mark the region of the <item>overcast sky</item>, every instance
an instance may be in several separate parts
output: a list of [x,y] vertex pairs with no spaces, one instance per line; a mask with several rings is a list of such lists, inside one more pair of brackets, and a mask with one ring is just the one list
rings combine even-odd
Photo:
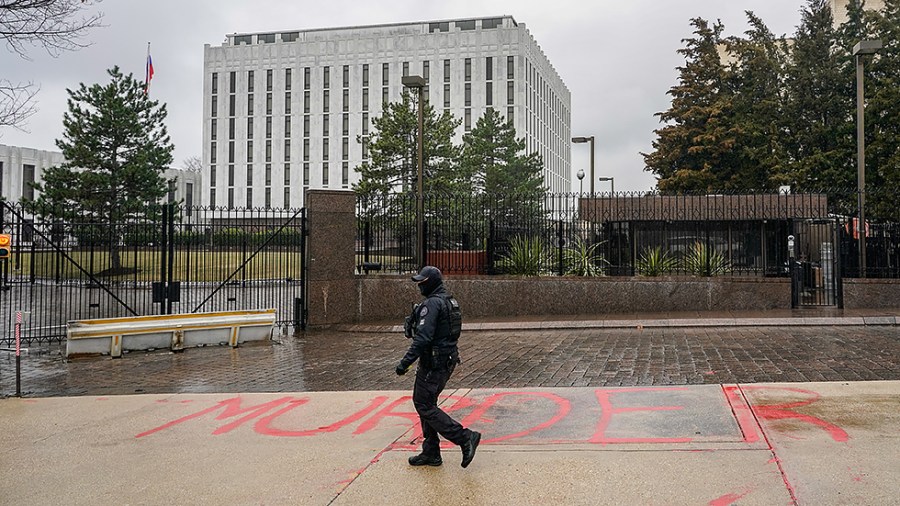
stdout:
[[[105,70],[115,65],[143,80],[147,42],[150,42],[155,71],[150,96],[168,105],[168,129],[175,147],[174,166],[181,166],[184,158],[201,154],[203,44],[220,45],[228,33],[289,31],[328,27],[508,15],[527,26],[572,93],[572,136],[596,136],[595,175],[615,177],[616,190],[650,190],[655,179],[646,171],[640,153],[650,151],[658,121],[654,114],[669,108],[668,89],[675,83],[677,66],[684,62],[675,51],[682,46],[681,39],[691,35],[690,18],[721,19],[728,35],[742,33],[746,28],[745,10],[756,12],[776,35],[795,33],[803,0],[593,0],[570,1],[522,0],[457,0],[453,2],[429,2],[410,0],[338,0],[324,1],[226,0],[105,0],[95,8],[105,13],[104,27],[90,33],[91,47],[52,58],[36,47],[30,51],[31,61],[24,61],[4,48],[0,52],[0,76],[13,82],[34,81],[42,86],[37,98],[38,111],[29,121],[26,132],[0,127],[0,143],[56,151],[55,140],[62,135],[62,115],[66,109],[67,88],[75,88],[79,84],[108,83]],[[573,191],[580,189],[574,174],[580,167],[589,172],[589,145],[572,145]],[[598,191],[608,190],[605,183],[595,183]]]

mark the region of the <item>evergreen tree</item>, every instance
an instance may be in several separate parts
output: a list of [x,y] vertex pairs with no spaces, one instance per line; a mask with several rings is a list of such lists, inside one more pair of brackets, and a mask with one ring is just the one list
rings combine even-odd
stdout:
[[[865,56],[865,93],[866,101],[865,120],[866,144],[867,215],[875,219],[887,219],[900,222],[900,208],[897,204],[897,190],[900,186],[900,0],[885,0],[883,10],[876,12],[867,12],[867,31],[863,33],[866,38],[879,38],[884,46],[874,57]],[[859,42],[855,41],[847,40],[847,44]],[[851,66],[855,67],[855,61],[851,61]]]
[[460,161],[460,176],[468,183],[471,194],[482,193],[490,195],[518,195],[532,198],[544,194],[541,156],[536,152],[525,154],[525,141],[521,138],[516,139],[514,126],[508,122],[494,109],[488,108],[471,131],[463,136],[463,143]]
[[121,265],[118,248],[122,228],[128,220],[153,214],[154,205],[166,194],[167,186],[161,174],[171,164],[173,148],[164,121],[167,115],[166,107],[145,95],[144,86],[130,74],[124,76],[116,66],[107,71],[112,81],[104,86],[97,84],[87,87],[82,83],[77,90],[69,90],[68,110],[63,119],[63,138],[55,142],[65,158],[65,164],[44,171],[42,183],[33,185],[41,193],[33,208],[37,213],[70,222],[105,224],[110,235],[100,241],[110,247],[111,272],[119,272]]
[[727,172],[733,164],[734,148],[738,132],[733,123],[733,98],[726,83],[726,71],[718,50],[723,45],[722,32],[724,27],[719,21],[711,25],[704,19],[696,18],[691,21],[695,37],[683,39],[685,47],[677,51],[685,57],[685,64],[679,67],[679,82],[667,92],[673,97],[671,107],[665,112],[655,114],[665,126],[655,131],[658,137],[652,144],[655,151],[643,155],[647,170],[657,175],[658,190],[668,193],[715,189],[720,186],[723,173],[729,179]]
[[732,60],[728,70],[728,82],[733,94],[733,121],[737,135],[732,167],[722,167],[718,183],[724,188],[742,190],[774,188],[787,182],[783,175],[787,154],[783,143],[784,125],[783,111],[784,105],[783,85],[787,51],[784,39],[775,37],[759,17],[748,11],[747,15],[750,28],[743,37],[729,37],[727,48]]
[[850,122],[852,93],[845,73],[841,69],[842,58],[833,26],[833,16],[826,0],[809,0],[802,12],[802,20],[795,36],[786,82],[787,103],[784,115],[787,121],[786,140],[790,157],[786,177],[795,189],[817,191],[832,188],[851,188],[855,186],[853,126]]
[[[354,190],[363,197],[381,196],[398,192],[415,192],[417,185],[417,155],[418,113],[413,94],[404,89],[401,102],[384,103],[381,117],[372,118],[372,132],[367,145],[369,160],[362,163],[357,169],[362,179],[354,186]],[[438,116],[431,104],[426,102],[423,113],[423,168],[423,184],[425,193],[451,188],[457,179],[454,172],[454,164],[459,150],[452,142],[452,138],[461,121],[446,113]],[[360,135],[357,140],[362,144],[363,140]]]

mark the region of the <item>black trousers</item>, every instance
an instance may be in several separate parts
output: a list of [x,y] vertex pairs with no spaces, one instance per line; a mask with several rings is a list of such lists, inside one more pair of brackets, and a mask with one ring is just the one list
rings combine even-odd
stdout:
[[429,456],[440,456],[440,442],[439,435],[457,445],[461,445],[469,441],[470,432],[437,406],[438,397],[445,387],[455,367],[456,363],[452,363],[447,367],[436,369],[427,369],[421,366],[417,368],[413,397],[414,406],[419,416],[424,438],[422,453]]

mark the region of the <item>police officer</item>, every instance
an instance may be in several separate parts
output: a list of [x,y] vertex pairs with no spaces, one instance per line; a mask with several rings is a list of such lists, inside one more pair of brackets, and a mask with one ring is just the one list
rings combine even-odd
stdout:
[[459,361],[457,342],[461,328],[461,317],[458,304],[444,287],[440,270],[432,266],[425,266],[411,279],[416,282],[422,295],[427,299],[414,309],[413,319],[414,337],[409,349],[396,368],[396,374],[403,375],[418,360],[413,397],[413,402],[420,419],[424,440],[421,454],[408,458],[411,466],[438,466],[442,464],[439,435],[462,448],[462,468],[467,467],[473,459],[481,437],[481,433],[465,428],[437,406],[438,397],[444,388]]

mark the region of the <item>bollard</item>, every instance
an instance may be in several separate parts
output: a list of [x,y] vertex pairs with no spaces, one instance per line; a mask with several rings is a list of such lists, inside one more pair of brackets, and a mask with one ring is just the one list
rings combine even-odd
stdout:
[[21,377],[20,336],[22,320],[22,311],[16,311],[15,336],[15,349],[16,371],[16,396],[21,398]]

